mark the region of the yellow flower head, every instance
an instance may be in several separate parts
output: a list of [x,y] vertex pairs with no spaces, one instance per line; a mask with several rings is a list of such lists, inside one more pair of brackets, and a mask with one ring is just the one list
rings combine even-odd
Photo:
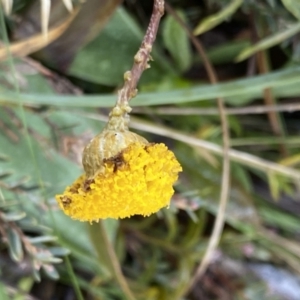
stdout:
[[65,213],[75,219],[83,221],[94,221],[99,219],[112,218],[122,218],[129,217],[136,214],[146,216],[156,212],[163,207],[168,206],[171,197],[174,192],[172,185],[177,179],[179,172],[181,168],[174,155],[164,144],[153,144],[143,145],[136,143],[131,145],[114,157],[105,161],[103,173],[99,173],[92,179],[87,179],[86,175],[82,175],[79,179],[66,189],[63,195],[58,195],[56,198]]
[[[69,216],[80,221],[94,221],[107,218],[122,218],[139,215],[147,216],[170,204],[170,199],[174,192],[172,185],[178,179],[178,173],[182,170],[173,153],[163,144],[148,143],[145,139],[129,131],[126,126],[128,121],[120,111],[120,107],[110,114],[110,120],[105,130],[91,141],[86,147],[83,154],[83,163],[86,173],[80,177],[60,195],[55,196],[61,209]],[[121,112],[128,111],[128,106],[121,110]]]

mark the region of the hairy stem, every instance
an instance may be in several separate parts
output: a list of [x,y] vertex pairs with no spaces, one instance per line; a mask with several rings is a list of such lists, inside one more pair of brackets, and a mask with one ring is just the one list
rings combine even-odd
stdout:
[[150,55],[153,45],[156,38],[157,32],[159,26],[160,20],[164,13],[164,0],[155,0],[154,3],[152,15],[145,35],[141,45],[138,51],[134,57],[134,62],[131,70],[124,73],[124,85],[118,94],[117,105],[125,104],[131,99],[136,96],[137,92],[137,84],[144,70],[150,67],[148,61],[152,59]]

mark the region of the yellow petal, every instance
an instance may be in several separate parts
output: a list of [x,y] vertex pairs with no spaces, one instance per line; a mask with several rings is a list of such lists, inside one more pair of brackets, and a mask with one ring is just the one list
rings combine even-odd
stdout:
[[74,182],[71,186],[66,188],[65,192],[61,195],[57,195],[56,198],[61,208],[66,214],[75,219],[82,221],[96,221],[100,219],[111,218],[125,218],[134,215],[140,215],[147,216],[169,205],[171,197],[174,193],[173,186],[178,177],[178,174],[182,169],[179,163],[172,152],[163,144],[149,144],[133,143],[126,148],[116,156],[105,160],[104,165],[104,171],[99,173],[92,179],[87,179],[86,175],[83,175]]

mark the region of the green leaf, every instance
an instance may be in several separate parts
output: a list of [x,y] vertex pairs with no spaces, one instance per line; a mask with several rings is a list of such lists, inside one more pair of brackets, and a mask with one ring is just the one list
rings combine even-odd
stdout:
[[27,239],[29,240],[31,244],[36,244],[48,242],[52,242],[57,240],[57,237],[53,236],[41,236],[37,237],[32,237]]
[[8,300],[10,299],[8,295],[8,293],[6,287],[3,282],[0,282],[0,299],[4,300]]
[[[40,187],[43,194],[42,198],[61,192],[70,182],[70,181],[80,175],[81,171],[80,167],[63,156],[53,149],[53,143],[50,138],[52,137],[49,126],[41,116],[27,111],[24,112],[27,124],[27,126],[35,132],[35,137],[28,135],[27,137],[20,133],[20,129],[16,127],[5,111],[0,110],[0,118],[6,125],[9,129],[15,133],[17,137],[17,141],[11,140],[2,130],[0,133],[0,142],[1,148],[0,153],[7,156],[7,161],[0,161],[0,169],[8,171],[12,174],[2,180],[9,185],[15,185],[21,182],[23,186],[29,188],[36,187]],[[18,109],[11,110],[17,117],[19,113]],[[78,122],[78,117],[75,116],[72,123]],[[31,204],[27,203],[25,208],[29,208]],[[86,125],[85,130],[89,127]],[[55,123],[59,126],[61,124]]]
[[[163,30],[163,38],[164,44],[167,49],[175,61],[180,71],[185,71],[191,66],[192,58],[192,54],[189,39],[187,34],[183,27],[170,15],[167,16],[162,26]],[[185,23],[186,21],[185,14],[181,11],[177,11],[178,14]]]
[[300,22],[294,24],[290,26],[286,29],[280,32],[274,34],[261,40],[257,43],[256,44],[246,48],[237,56],[236,61],[237,62],[238,62],[242,61],[259,51],[267,49],[281,43],[287,39],[293,36],[299,32],[300,30]]
[[40,275],[39,270],[33,269],[33,276],[36,281],[39,282],[41,281],[41,279]]
[[8,213],[2,213],[2,219],[9,222],[16,221],[18,221],[22,219],[26,216],[26,213],[24,212],[12,212]]
[[71,253],[69,249],[61,247],[52,247],[47,249],[55,256],[66,256],[70,254]]
[[298,218],[285,212],[281,211],[270,206],[268,206],[260,205],[259,210],[259,214],[268,225],[274,226],[290,233],[299,232],[300,228],[300,226]]
[[232,62],[239,53],[245,48],[249,46],[250,46],[250,42],[247,40],[242,40],[240,41],[232,41],[213,47],[207,51],[208,58],[210,59],[211,63],[216,64],[222,64],[230,62]]
[[[110,86],[120,85],[123,81],[123,76],[124,72],[130,69],[133,63],[133,58],[139,48],[143,38],[143,32],[138,25],[128,13],[124,9],[119,8],[100,34],[91,42],[78,52],[68,71],[70,75],[78,77],[85,80]],[[143,76],[142,80],[150,79],[157,80],[164,74],[172,69],[167,63],[163,56],[153,49],[153,54],[154,62],[151,63],[151,68],[145,72],[145,76]]]
[[198,24],[194,30],[194,35],[198,35],[203,33],[215,27],[231,16],[242,4],[244,2],[241,0],[233,0],[229,5],[219,12],[206,18]]
[[[17,184],[22,183],[22,188],[27,188],[26,193],[20,193],[16,194],[12,191],[2,189],[5,199],[17,199],[23,202],[23,207],[29,217],[37,220],[37,224],[33,227],[24,220],[20,221],[26,225],[29,230],[38,229],[40,233],[41,228],[40,224],[46,224],[55,230],[48,233],[51,237],[43,236],[32,238],[32,242],[37,243],[52,241],[54,235],[59,236],[59,244],[69,249],[76,258],[83,264],[83,268],[98,274],[103,274],[94,253],[84,224],[71,219],[58,210],[54,212],[50,209],[43,210],[43,213],[39,210],[41,203],[46,209],[45,202],[51,198],[51,208],[54,204],[54,195],[63,191],[67,185],[78,177],[82,171],[80,167],[56,151],[53,145],[51,129],[48,123],[46,123],[42,114],[38,114],[25,110],[24,113],[27,125],[30,130],[29,133],[23,134],[22,128],[18,128],[4,110],[0,110],[0,118],[5,124],[5,126],[15,133],[17,137],[16,141],[11,140],[4,131],[0,131],[1,156],[5,156],[6,160],[0,161],[0,170],[9,170],[11,175],[2,179],[10,186]],[[81,118],[71,112],[65,111],[53,111],[47,116],[51,124],[55,124],[55,129],[59,130],[59,135],[74,135],[82,134],[94,129],[94,133],[101,129],[98,121],[91,121],[86,118]],[[14,120],[22,121],[18,117],[19,113],[17,108],[10,108],[11,112],[15,114]],[[51,262],[58,259],[46,257],[45,259]],[[35,273],[36,279],[38,280],[38,272]]]
[[247,192],[251,192],[252,188],[251,181],[248,173],[244,168],[237,164],[233,163],[231,163],[232,173],[233,174],[235,179],[240,182],[243,187]]
[[299,0],[281,0],[281,1],[288,11],[292,14],[300,21],[300,4]]
[[100,220],[101,224],[99,223],[95,223],[87,225],[90,237],[90,239],[97,254],[98,263],[104,271],[108,274],[115,274],[112,267],[112,263],[109,258],[108,251],[104,236],[100,226],[103,226],[106,233],[111,243],[113,243],[119,222],[116,220],[112,220],[108,219],[106,220]]
[[59,279],[59,274],[54,266],[49,264],[43,264],[42,267],[46,275],[51,279],[55,280]]
[[274,200],[278,200],[280,193],[280,183],[278,178],[276,174],[269,172],[268,175],[268,179],[270,191],[272,196]]
[[36,260],[43,262],[44,263],[61,263],[62,261],[62,259],[53,256],[52,253],[47,250],[48,251],[38,252],[34,254]]
[[24,255],[22,245],[21,239],[16,229],[12,228],[9,227],[7,231],[8,241],[9,252],[10,256],[14,261],[19,262],[22,260]]
[[55,226],[59,232],[60,236],[60,245],[70,250],[72,255],[78,259],[82,264],[84,269],[91,271],[95,273],[103,275],[103,274],[108,275],[106,271],[103,266],[99,265],[96,253],[89,237],[88,226],[84,223],[76,221],[63,214],[60,210],[55,212],[49,213],[45,216],[45,220],[51,227]]
[[42,76],[36,68],[25,62],[20,59],[15,59],[14,63],[17,74],[17,79],[10,69],[6,67],[4,63],[0,64],[1,87],[9,89],[13,89],[16,83],[18,84],[22,92],[28,91],[36,93],[53,94],[54,90],[53,85],[52,87],[50,80],[46,76]]

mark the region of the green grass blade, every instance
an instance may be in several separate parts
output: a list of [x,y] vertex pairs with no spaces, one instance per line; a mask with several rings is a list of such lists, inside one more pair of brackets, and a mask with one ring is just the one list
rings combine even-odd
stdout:
[[300,22],[300,4],[299,0],[281,0],[282,3],[291,14],[293,14]]
[[285,41],[300,31],[300,22],[295,24],[294,24],[286,29],[286,30],[274,34],[261,40],[257,43],[256,44],[245,49],[237,56],[236,61],[237,62],[243,61],[244,60],[252,55],[257,52],[272,47]]
[[[294,67],[263,75],[255,76],[251,78],[247,78],[214,85],[207,84],[186,89],[180,89],[166,92],[152,93],[141,93],[132,101],[132,105],[137,106],[143,106],[167,104],[173,104],[215,99],[219,97],[229,98],[233,97],[236,99],[234,104],[242,104],[248,101],[262,96],[263,89],[268,88],[273,88],[274,96],[279,97],[285,96],[285,97],[299,94],[300,90],[300,67]],[[80,96],[52,95],[30,94],[22,93],[18,94],[7,90],[0,90],[0,101],[9,104],[19,104],[36,106],[37,105],[48,105],[62,107],[110,107],[114,105],[116,100],[117,95],[86,95]],[[242,99],[240,103],[238,97]],[[226,100],[233,104],[229,99]]]
[[215,27],[227,19],[242,5],[243,1],[241,0],[233,0],[229,5],[219,12],[206,18],[199,24],[197,26],[194,30],[194,35],[198,35],[203,33]]

